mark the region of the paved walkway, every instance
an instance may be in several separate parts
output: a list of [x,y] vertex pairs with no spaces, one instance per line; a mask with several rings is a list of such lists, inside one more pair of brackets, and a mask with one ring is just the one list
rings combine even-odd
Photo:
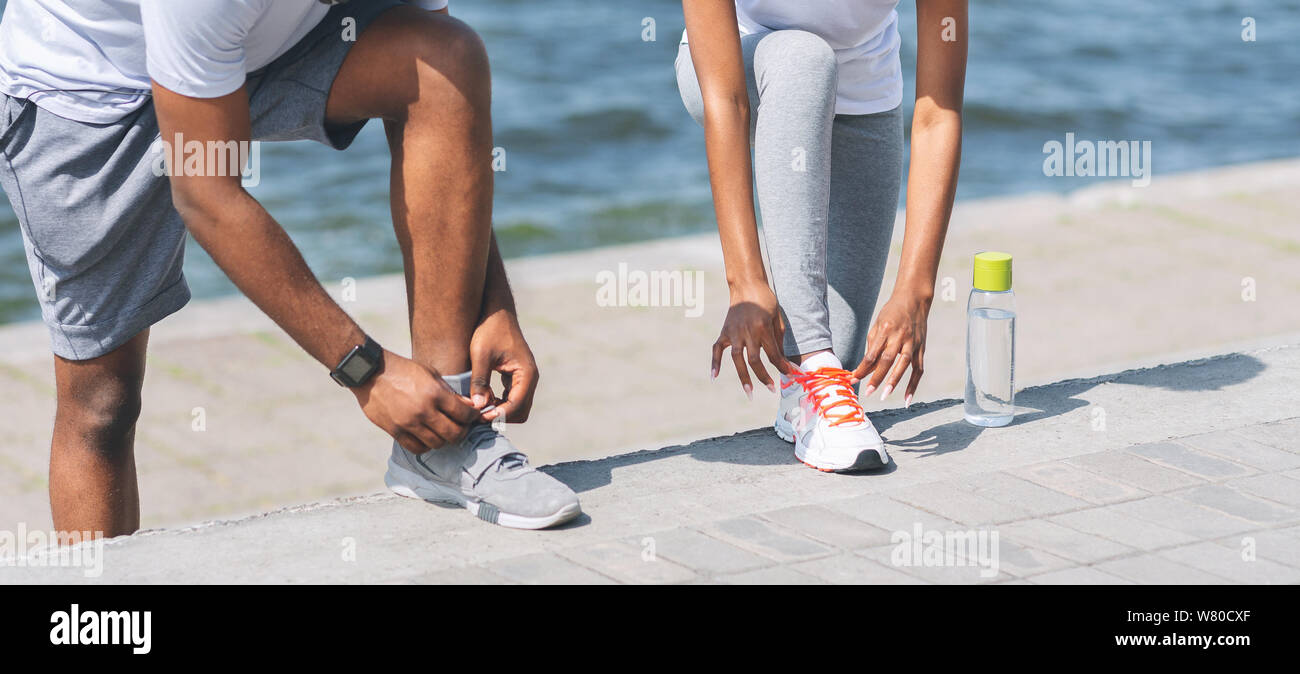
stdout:
[[[1149,188],[1135,189],[1124,180],[1099,184],[1068,195],[1036,195],[963,202],[956,208],[930,324],[927,374],[916,400],[934,401],[962,394],[964,313],[973,252],[1001,248],[1016,254],[1016,289],[1019,302],[1017,384],[1028,386],[1256,346],[1259,339],[1300,334],[1300,209],[1293,195],[1300,178],[1300,160],[1291,160],[1156,178]],[[767,425],[774,414],[775,398],[762,389],[747,403],[731,372],[708,384],[707,361],[727,300],[716,234],[510,261],[524,326],[542,365],[542,383],[532,421],[510,432],[539,465],[673,445]],[[350,397],[247,301],[236,298],[196,303],[154,328],[138,446],[144,527],[176,526],[380,490],[388,446],[385,436],[366,422]],[[43,326],[0,326],[0,530],[49,528],[46,469],[53,404],[52,373]],[[622,265],[633,271],[700,271],[704,273],[703,315],[691,319],[685,307],[607,307],[596,304],[596,274]],[[399,278],[361,279],[343,304],[387,347],[406,349],[404,295]],[[930,427],[940,431],[930,442],[957,458],[949,444],[964,442],[952,409],[908,417],[891,411],[891,439],[906,438]],[[763,443],[758,455],[784,462],[784,453]],[[869,411],[902,404],[897,396],[888,402],[868,401]],[[915,479],[930,472],[910,469],[888,479]],[[1114,426],[1130,412],[1108,408]],[[342,296],[345,284],[331,280],[327,287]],[[654,460],[655,471],[679,460]]]
[[[875,415],[897,464],[883,472],[854,475],[823,474],[796,463],[789,447],[766,428],[666,449],[553,466],[547,471],[579,490],[587,515],[559,531],[520,532],[487,525],[463,512],[385,495],[296,508],[242,520],[139,534],[107,543],[99,582],[692,583],[1300,583],[1300,410],[1300,349],[1297,345],[1036,387],[1021,392],[1017,423],[1001,429],[979,429],[963,422],[958,401],[942,400]],[[0,582],[87,581],[82,569],[0,569]],[[968,534],[976,552],[945,559],[931,537],[950,538]]]

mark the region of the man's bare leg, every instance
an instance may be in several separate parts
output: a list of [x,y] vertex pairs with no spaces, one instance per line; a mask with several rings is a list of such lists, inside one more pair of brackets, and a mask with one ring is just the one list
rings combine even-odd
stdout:
[[[411,8],[394,8],[363,32],[335,79],[326,118],[335,124],[376,117],[384,119],[393,159],[391,192],[394,226],[403,251],[414,360],[437,370],[456,391],[486,408],[490,371],[511,375],[508,396],[482,415],[484,420],[527,418],[537,379],[536,363],[520,331],[503,265],[491,235],[492,177],[491,167],[490,78],[485,49],[475,33],[457,20]],[[529,466],[523,455],[489,425],[477,424],[475,442],[414,456],[408,448],[394,447],[385,481],[394,492],[411,498],[457,503],[482,520],[512,528],[537,529],[566,523],[582,513],[577,495],[560,481]]]
[[49,489],[54,528],[60,532],[90,532],[108,537],[132,533],[139,528],[140,510],[133,448],[136,422],[140,412],[148,334],[145,330],[110,353],[90,360],[76,361],[55,357],[57,408],[50,456]]
[[469,371],[469,342],[481,310],[490,242],[493,181],[491,166],[490,76],[486,52],[476,33],[452,17],[401,6],[385,13],[361,34],[336,77],[327,107],[327,120],[337,124],[372,118],[383,118],[392,154],[391,194],[393,223],[403,253],[414,360],[449,376]]

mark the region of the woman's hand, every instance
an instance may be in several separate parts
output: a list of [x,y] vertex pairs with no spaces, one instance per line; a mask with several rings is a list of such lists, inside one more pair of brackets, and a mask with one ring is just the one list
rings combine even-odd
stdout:
[[928,315],[931,303],[931,296],[920,293],[896,291],[882,308],[867,337],[867,351],[862,362],[853,372],[854,380],[867,382],[862,395],[869,395],[880,386],[883,400],[893,391],[906,371],[911,367],[911,376],[904,395],[904,404],[909,404],[922,376]]
[[[910,366],[912,372],[903,401],[909,404],[922,376],[927,320],[933,294],[933,287],[955,196],[962,138],[962,109],[968,40],[967,26],[968,0],[917,0],[916,97],[911,128],[911,146],[906,203],[906,226],[895,289],[868,334],[868,350],[861,364],[853,372],[855,379],[867,382],[863,393],[868,395],[883,384],[881,400],[889,396]],[[956,26],[957,40],[950,40],[941,28],[948,25]]]
[[720,335],[713,346],[711,377],[717,377],[723,350],[728,346],[744,391],[752,399],[753,388],[748,369],[773,392],[776,386],[761,361],[760,351],[766,351],[770,362],[779,372],[790,373],[793,368],[781,352],[784,328],[775,296],[767,284],[755,216],[750,141],[751,115],[735,5],[731,0],[683,0],[683,13],[690,40],[689,50],[704,108],[703,125],[710,182],[728,283],[731,290],[731,304]]
[[756,283],[732,289],[731,304],[719,337],[712,347],[711,379],[718,376],[723,349],[729,347],[743,389],[751,401],[753,388],[748,369],[771,391],[776,392],[775,384],[760,359],[760,352],[766,352],[769,361],[781,373],[790,374],[794,368],[782,352],[784,325],[775,295],[765,283]]

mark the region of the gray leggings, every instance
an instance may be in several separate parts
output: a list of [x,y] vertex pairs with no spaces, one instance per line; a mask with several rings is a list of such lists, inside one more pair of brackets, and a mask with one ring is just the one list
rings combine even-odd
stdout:
[[[787,357],[830,348],[849,370],[863,358],[867,331],[879,294],[889,251],[900,191],[903,131],[901,109],[866,115],[836,115],[837,63],[832,49],[821,37],[802,30],[782,30],[741,37],[753,121],[752,138],[757,197],[775,290],[787,327],[784,348]],[[682,44],[676,63],[678,85],[685,107],[698,123],[703,121],[703,101],[688,46]]]

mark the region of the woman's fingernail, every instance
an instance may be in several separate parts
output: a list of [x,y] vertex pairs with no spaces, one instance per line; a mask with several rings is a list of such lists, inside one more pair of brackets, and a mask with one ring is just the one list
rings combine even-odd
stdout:
[[868,384],[863,394],[864,395],[870,395],[873,393],[872,392],[877,388],[873,385]]
[[892,392],[892,386],[887,384],[883,387],[882,392],[881,399],[882,401],[886,399],[888,395]]
[[777,393],[777,389],[774,383],[768,383],[770,384],[766,384],[767,388],[773,393]]
[[752,386],[746,383],[743,388],[749,400],[753,401]]
[[475,394],[472,399],[475,406],[478,407],[482,406],[486,401],[486,397],[481,394]]
[[907,394],[904,399],[905,407],[910,407],[910,403],[912,399],[912,394]]
[[718,374],[718,369],[716,368],[712,368],[710,372],[710,381],[715,380]]

